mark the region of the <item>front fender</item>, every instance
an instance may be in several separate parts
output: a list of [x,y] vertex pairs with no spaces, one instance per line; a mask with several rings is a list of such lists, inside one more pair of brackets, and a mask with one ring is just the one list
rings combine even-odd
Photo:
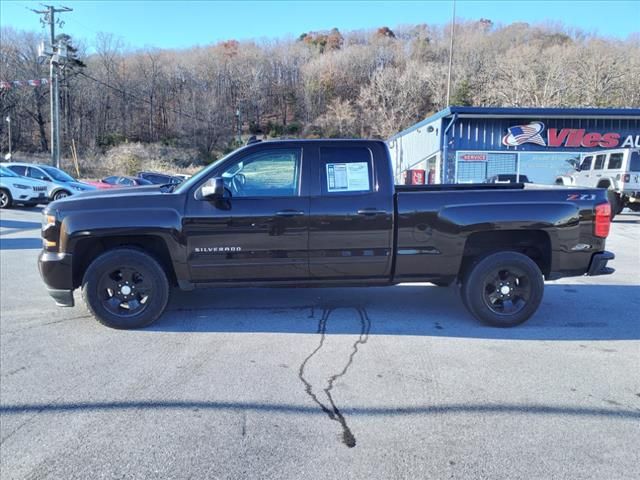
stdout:
[[73,253],[78,242],[85,239],[96,238],[136,236],[156,236],[162,238],[167,246],[173,262],[184,263],[185,248],[181,230],[180,214],[176,210],[163,208],[159,209],[147,208],[141,209],[127,208],[93,211],[72,212],[61,220],[60,235],[60,251]]

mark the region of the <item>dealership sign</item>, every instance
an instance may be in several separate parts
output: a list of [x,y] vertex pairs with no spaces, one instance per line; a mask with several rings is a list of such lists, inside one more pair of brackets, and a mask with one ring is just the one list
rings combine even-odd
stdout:
[[464,161],[487,161],[487,155],[484,153],[464,153],[466,154],[461,154],[459,158]]
[[502,140],[502,144],[506,146],[517,146],[529,143],[552,148],[562,147],[567,148],[593,148],[640,147],[640,135],[629,135],[623,138],[620,133],[609,132],[588,131],[582,128],[550,128],[545,131],[544,123],[538,121],[523,125],[518,125],[507,128],[507,133]]

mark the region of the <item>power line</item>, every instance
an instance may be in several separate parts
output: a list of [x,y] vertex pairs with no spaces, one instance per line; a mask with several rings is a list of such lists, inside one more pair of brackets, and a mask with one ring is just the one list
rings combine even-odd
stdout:
[[[105,82],[90,75],[89,75],[82,71],[78,71],[79,74],[101,85],[111,89],[138,101],[150,105],[154,104],[149,100],[131,93],[123,89]],[[211,123],[210,121],[194,116],[180,110],[175,109],[170,107],[164,107],[169,111],[178,115],[180,115],[193,120],[199,121],[203,123]]]

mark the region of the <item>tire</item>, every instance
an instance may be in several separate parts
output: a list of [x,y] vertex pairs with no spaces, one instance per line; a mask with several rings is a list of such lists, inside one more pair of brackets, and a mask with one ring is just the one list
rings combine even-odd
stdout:
[[118,329],[132,329],[145,327],[156,321],[165,309],[169,296],[169,285],[166,273],[158,261],[143,251],[131,248],[118,248],[103,253],[90,264],[84,275],[82,283],[82,294],[87,307],[99,322],[108,327]]
[[611,208],[611,212],[610,219],[613,220],[617,214],[619,214],[622,209],[622,201],[619,195],[613,190],[609,189],[607,192],[607,197]]
[[531,317],[537,310],[542,300],[544,288],[543,276],[538,266],[528,256],[515,252],[500,252],[489,255],[471,267],[463,281],[461,293],[465,305],[471,314],[481,321],[489,325],[497,327],[512,327],[523,323]]
[[10,208],[13,204],[13,200],[11,194],[8,190],[4,189],[0,189],[0,209]]
[[54,201],[62,199],[67,197],[71,195],[71,193],[65,190],[59,190],[53,195],[53,199]]

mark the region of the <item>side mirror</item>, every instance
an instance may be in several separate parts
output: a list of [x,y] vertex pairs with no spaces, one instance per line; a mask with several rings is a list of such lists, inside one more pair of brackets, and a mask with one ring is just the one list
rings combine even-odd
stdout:
[[224,195],[224,180],[220,177],[216,177],[207,181],[201,188],[202,198],[206,199],[210,199],[222,198]]

